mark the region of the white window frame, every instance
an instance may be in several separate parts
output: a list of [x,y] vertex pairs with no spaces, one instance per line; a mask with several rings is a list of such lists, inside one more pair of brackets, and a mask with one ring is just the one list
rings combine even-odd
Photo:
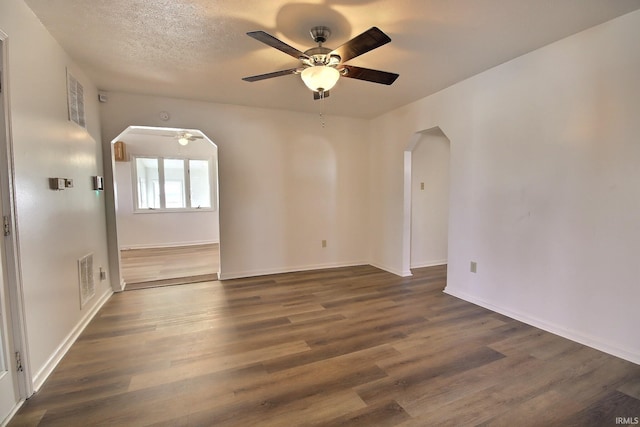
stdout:
[[[133,213],[171,213],[216,211],[217,207],[216,186],[214,186],[214,181],[213,158],[170,156],[138,155],[132,155],[132,164],[133,208]],[[137,163],[137,158],[144,159],[152,159],[158,161],[158,173],[160,208],[141,208],[138,206],[139,194]],[[183,160],[184,163],[185,203],[188,207],[180,208],[166,208],[166,198],[164,188],[165,186],[164,159],[177,160]],[[208,162],[210,202],[211,207],[193,207],[189,206],[191,202],[191,188],[189,163],[191,160],[204,161]]]

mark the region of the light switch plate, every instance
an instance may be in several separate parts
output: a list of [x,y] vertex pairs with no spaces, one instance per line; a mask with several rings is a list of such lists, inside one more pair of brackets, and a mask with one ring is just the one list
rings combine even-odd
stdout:
[[93,190],[102,191],[104,190],[104,178],[101,176],[93,176],[92,179],[93,186]]
[[65,188],[65,179],[63,178],[49,178],[49,182],[51,190],[64,190]]

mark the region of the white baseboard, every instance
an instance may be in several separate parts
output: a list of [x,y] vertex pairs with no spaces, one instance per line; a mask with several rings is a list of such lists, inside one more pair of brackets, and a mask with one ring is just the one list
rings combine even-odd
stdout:
[[374,263],[370,263],[370,265],[398,276],[403,277],[410,277],[414,274],[412,274],[411,270],[404,271],[402,270],[397,270],[397,269],[381,265],[381,264]]
[[541,320],[535,317],[492,304],[467,293],[451,289],[448,285],[444,291],[445,293],[490,310],[559,336],[631,362],[640,365],[640,354],[632,349],[626,349],[614,344],[605,342],[600,338],[596,337]]
[[24,399],[21,399],[12,409],[4,420],[0,420],[0,427],[6,427],[19,410],[23,405],[25,401]]
[[423,268],[437,266],[446,265],[448,261],[449,260],[445,259],[443,260],[431,261],[423,263],[419,263],[414,265],[411,265],[410,268]]
[[87,312],[83,318],[78,323],[75,328],[71,331],[60,345],[56,349],[44,365],[34,376],[32,381],[34,393],[38,391],[39,389],[74,343],[82,332],[102,307],[109,299],[113,294],[113,290],[110,289],[103,294],[91,310]]
[[198,246],[203,245],[215,244],[219,244],[219,241],[198,241],[196,242],[179,242],[156,244],[145,244],[125,245],[120,247],[120,250],[141,249],[169,248],[178,247]]
[[232,279],[253,277],[276,274],[289,273],[303,271],[315,270],[336,268],[368,265],[368,263],[363,261],[353,261],[355,262],[335,263],[319,264],[285,268],[280,268],[256,270],[233,272],[219,272],[219,280],[228,280]]

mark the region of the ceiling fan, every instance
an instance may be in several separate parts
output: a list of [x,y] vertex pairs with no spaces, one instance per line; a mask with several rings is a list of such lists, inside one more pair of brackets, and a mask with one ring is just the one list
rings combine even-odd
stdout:
[[316,26],[311,29],[310,33],[313,39],[319,45],[302,52],[263,31],[255,31],[246,33],[251,37],[298,59],[301,63],[299,67],[242,78],[245,81],[252,82],[292,74],[300,74],[303,81],[307,87],[313,91],[315,99],[325,98],[341,76],[382,84],[390,85],[398,78],[398,74],[354,66],[345,64],[345,62],[390,42],[390,38],[377,27],[373,27],[348,41],[336,49],[332,50],[323,46],[331,33],[330,29],[324,26]]
[[184,146],[188,145],[188,143],[196,140],[197,139],[203,139],[203,136],[195,135],[186,131],[181,131],[183,132],[177,132],[176,139],[177,137],[177,141],[180,145]]

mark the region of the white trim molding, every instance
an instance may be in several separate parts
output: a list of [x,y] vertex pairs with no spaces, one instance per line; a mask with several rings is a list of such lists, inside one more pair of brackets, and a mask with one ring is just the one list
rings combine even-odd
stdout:
[[464,292],[452,290],[448,285],[443,292],[447,294],[490,310],[559,336],[631,362],[640,365],[640,353],[636,350],[628,348],[624,348],[605,342],[598,338],[556,325],[531,316],[489,303]]
[[34,376],[32,381],[34,393],[37,392],[71,347],[90,322],[113,294],[113,291],[110,289],[101,296],[101,297],[91,310],[86,313],[86,314],[56,349],[43,366]]

